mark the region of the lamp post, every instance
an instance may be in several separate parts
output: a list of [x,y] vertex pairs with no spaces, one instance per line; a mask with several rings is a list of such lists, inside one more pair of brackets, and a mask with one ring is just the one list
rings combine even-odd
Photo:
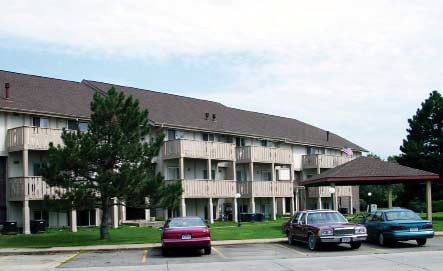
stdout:
[[368,192],[369,201],[368,202],[368,213],[372,213],[371,203],[369,202],[371,202],[370,198],[371,200],[372,193],[370,192]]
[[240,193],[236,193],[235,196],[236,206],[233,207],[236,208],[237,218],[238,227],[242,226],[241,225],[240,220],[240,207],[238,203],[238,199],[242,198]]
[[329,191],[331,195],[331,206],[332,208],[330,209],[335,210],[334,202],[336,189],[334,188],[336,187],[329,187]]

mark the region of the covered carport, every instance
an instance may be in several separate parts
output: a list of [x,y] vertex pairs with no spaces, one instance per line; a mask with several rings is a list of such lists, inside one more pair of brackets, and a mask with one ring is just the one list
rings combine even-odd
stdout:
[[[426,184],[426,196],[427,218],[432,221],[432,193],[431,182],[439,180],[439,175],[430,172],[404,166],[392,162],[388,162],[366,157],[360,157],[346,163],[303,181],[302,184],[307,187],[330,186],[334,191],[336,186],[363,185],[386,185],[388,190],[388,207],[392,209],[392,184],[411,182],[417,182]],[[337,197],[332,194],[332,203],[335,210],[337,210]]]

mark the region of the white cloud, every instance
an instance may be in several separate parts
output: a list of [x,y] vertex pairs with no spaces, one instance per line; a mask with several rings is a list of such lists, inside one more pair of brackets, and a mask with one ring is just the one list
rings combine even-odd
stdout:
[[[0,1],[0,5],[7,8],[0,17],[0,35],[54,46],[73,53],[85,53],[112,57],[141,58],[151,61],[159,61],[179,57],[197,63],[217,55],[226,56],[225,69],[236,78],[223,92],[197,92],[193,94],[222,101],[228,105],[293,117],[336,132],[375,152],[385,155],[397,153],[407,126],[407,120],[430,91],[442,86],[442,58],[443,38],[439,36],[443,22],[440,12],[443,8],[442,1],[251,1],[53,1]],[[246,54],[245,61],[230,57]]]

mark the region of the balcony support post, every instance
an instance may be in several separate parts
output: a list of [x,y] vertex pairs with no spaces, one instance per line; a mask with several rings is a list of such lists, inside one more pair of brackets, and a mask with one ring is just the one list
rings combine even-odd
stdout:
[[209,223],[212,224],[214,223],[213,212],[213,200],[211,196],[208,200],[208,213]]
[[275,221],[277,217],[277,209],[276,198],[274,197],[270,198],[272,199],[272,220],[274,220]]
[[[320,210],[324,209],[322,207],[322,199],[320,194],[320,190],[319,192],[318,199],[317,208]],[[319,187],[318,189],[320,189]]]
[[291,197],[290,206],[290,211],[291,215],[294,215],[295,214],[294,201],[294,197]]
[[274,163],[271,163],[272,177],[272,181],[276,181],[275,165]]
[[99,227],[101,223],[100,208],[95,208],[95,226]]
[[113,199],[112,212],[112,224],[113,228],[118,228],[119,224],[118,223],[119,218],[118,220],[119,213],[118,215],[118,202],[117,198],[115,198]]
[[24,200],[23,203],[23,234],[30,234],[30,215],[29,202],[28,200]]
[[22,152],[22,163],[23,177],[28,177],[28,150],[26,149],[25,148]]
[[282,214],[285,214],[286,212],[286,197],[282,198],[280,198],[281,202]]
[[250,162],[249,165],[250,176],[250,180],[251,182],[254,181],[254,169],[253,162]]
[[181,198],[180,207],[180,216],[185,217],[186,217],[186,201],[184,197]]
[[233,180],[235,181],[237,180],[236,171],[236,161],[233,161],[232,164],[232,172]]
[[213,176],[212,175],[212,170],[211,159],[208,159],[207,162],[208,178],[210,180],[212,180]]
[[145,206],[146,204],[145,213],[145,221],[150,221],[150,209],[148,208],[149,204],[149,199],[147,196],[145,199]]
[[121,213],[121,218],[119,222],[120,225],[123,224],[124,221],[126,221],[126,203],[125,201],[121,201],[120,211]]
[[184,157],[180,157],[179,160],[179,178],[180,180],[184,180]]
[[[300,198],[299,193],[299,189],[300,188],[296,187],[295,194],[295,209],[297,212],[300,211],[300,203],[299,196]],[[294,198],[293,199],[294,201]]]
[[74,209],[71,209],[70,214],[71,230],[71,232],[77,232],[77,214],[76,209],[72,208]]
[[255,213],[255,199],[252,195],[250,199],[250,205],[251,211],[250,211],[251,213]]
[[236,223],[238,223],[238,204],[237,199],[238,198],[234,197],[233,202],[233,221]]

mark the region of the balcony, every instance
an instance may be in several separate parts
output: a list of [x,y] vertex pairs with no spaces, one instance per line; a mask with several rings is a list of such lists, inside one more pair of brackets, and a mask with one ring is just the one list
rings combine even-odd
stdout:
[[165,141],[162,152],[165,159],[169,159],[183,157],[191,158],[208,159],[226,160],[231,161],[235,160],[235,145],[230,143],[214,142],[192,140],[180,139],[179,140]]
[[63,143],[61,136],[63,130],[59,129],[44,128],[23,126],[14,128],[8,130],[7,135],[7,147],[9,152],[20,151],[25,149],[36,150],[47,150],[49,147],[49,143],[52,142],[56,145],[60,144],[61,146]]
[[[186,198],[234,198],[236,193],[236,182],[232,180],[181,180],[183,192],[182,196]],[[167,181],[165,182],[174,183],[178,181]]]
[[237,192],[241,194],[242,197],[293,197],[293,183],[289,181],[249,181],[245,182],[237,182]]
[[290,149],[275,148],[271,147],[253,146],[247,146],[243,147],[236,147],[236,158],[237,162],[260,162],[267,163],[288,164],[293,164],[293,159],[292,150]]
[[[313,198],[318,198],[320,194],[320,197],[331,197],[331,194],[329,190],[331,188],[327,186],[322,186],[324,187],[309,187],[308,190],[308,197]],[[335,186],[337,198],[338,197],[351,196],[352,194],[352,186]]]
[[46,196],[54,197],[58,197],[59,195],[58,191],[62,192],[65,190],[62,188],[52,187],[48,185],[43,181],[42,177],[35,176],[33,177],[16,177],[8,178],[7,182],[6,193],[6,197],[8,201],[38,200],[42,200]]
[[327,155],[319,154],[317,155],[303,155],[302,158],[302,165],[303,169],[316,168],[333,168],[350,161],[354,159],[356,157],[343,156],[339,156]]

